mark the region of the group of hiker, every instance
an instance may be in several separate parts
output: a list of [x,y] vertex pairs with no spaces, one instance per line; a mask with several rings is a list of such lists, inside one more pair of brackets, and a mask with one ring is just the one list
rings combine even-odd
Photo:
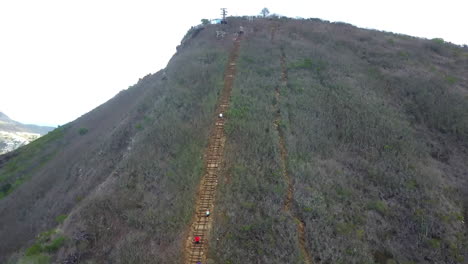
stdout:
[[[195,236],[193,240],[195,244],[200,244],[201,242],[201,237],[199,236]],[[210,212],[208,209],[205,213],[205,217],[209,217],[210,216]],[[223,118],[223,114],[221,113],[219,113],[218,117],[221,118]],[[200,262],[200,261],[196,263],[198,264],[203,264]]]
[[[199,244],[201,241],[201,237],[199,236],[195,236],[194,238],[194,242],[197,244]],[[205,217],[209,217],[210,216],[210,212],[208,209],[205,213]]]
[[[196,244],[200,244],[201,242],[201,237],[199,236],[195,236],[194,239],[194,243]],[[210,216],[210,212],[208,209],[205,213],[205,217],[209,217]],[[198,264],[203,264],[200,262],[200,261],[196,263]]]

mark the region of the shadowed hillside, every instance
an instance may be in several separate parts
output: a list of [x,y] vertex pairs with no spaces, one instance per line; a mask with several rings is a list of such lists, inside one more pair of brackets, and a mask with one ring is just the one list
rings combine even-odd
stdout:
[[[310,20],[231,18],[228,24],[191,28],[165,70],[144,77],[136,84],[84,116],[13,152],[0,156],[0,262],[21,263],[182,263],[184,246],[194,213],[196,196],[206,161],[203,152],[207,147],[210,130],[217,114],[215,109],[223,84],[223,77],[239,26],[243,26],[245,32],[240,46],[229,109],[226,114],[224,156],[218,180],[211,232],[207,241],[207,263],[464,263],[468,258],[468,214],[468,50],[437,39],[431,40],[357,28],[347,24]],[[228,32],[224,37],[217,37],[216,30]]]

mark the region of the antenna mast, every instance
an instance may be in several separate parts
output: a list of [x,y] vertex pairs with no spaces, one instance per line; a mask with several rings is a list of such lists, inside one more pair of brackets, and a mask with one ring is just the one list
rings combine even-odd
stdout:
[[221,24],[227,24],[226,17],[227,12],[227,8],[221,8],[222,12],[221,14],[223,18],[221,22]]

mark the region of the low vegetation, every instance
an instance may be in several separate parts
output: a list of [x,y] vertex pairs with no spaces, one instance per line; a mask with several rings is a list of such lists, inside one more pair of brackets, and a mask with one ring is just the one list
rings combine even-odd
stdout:
[[[180,262],[183,237],[188,223],[193,215],[195,192],[202,174],[203,158],[219,92],[223,86],[223,76],[228,54],[233,44],[230,39],[216,39],[216,25],[205,25],[205,27],[190,30],[166,70],[142,78],[137,84],[122,92],[108,102],[68,125],[64,135],[66,143],[54,159],[31,178],[35,183],[35,188],[28,191],[34,198],[30,198],[19,192],[12,192],[15,203],[0,205],[0,211],[5,210],[16,203],[16,211],[9,211],[10,218],[21,213],[17,205],[32,207],[21,221],[14,223],[10,222],[11,231],[19,234],[8,241],[0,242],[0,262],[15,250],[21,252],[25,250],[20,248],[37,233],[61,223],[64,233],[71,240],[61,249],[51,254],[51,262],[93,261],[99,263],[105,259],[114,263],[176,262]],[[53,248],[41,246],[41,255]],[[17,254],[12,254],[12,261],[19,261]],[[47,143],[43,149],[49,149],[52,143]],[[10,160],[2,169],[12,166]],[[9,220],[1,217],[0,224]],[[1,230],[2,236],[10,231]],[[26,199],[36,199],[32,204]],[[3,247],[2,243],[8,243],[9,247]],[[109,256],[109,245],[112,252]]]
[[279,61],[280,51],[272,45],[269,38],[271,32],[263,30],[243,41],[237,66],[238,70],[234,83],[231,103],[226,126],[227,140],[225,151],[226,167],[221,179],[216,201],[216,210],[209,258],[215,263],[255,263],[259,261],[263,263],[299,263],[301,257],[297,244],[295,223],[293,218],[282,210],[287,184],[283,178],[279,161],[278,135],[274,127],[275,113],[273,109],[275,98],[274,92],[281,74]]
[[[468,117],[463,109],[468,109],[468,101],[455,87],[463,74],[450,65],[463,65],[460,57],[452,57],[447,50],[462,48],[438,41],[421,41],[380,32],[359,30],[349,25],[299,21],[279,22],[273,21],[268,26],[264,26],[244,42],[233,94],[232,107],[229,113],[226,178],[217,200],[221,211],[217,215],[211,255],[215,263],[253,263],[262,255],[262,263],[295,263],[299,261],[297,235],[290,218],[280,210],[285,197],[285,185],[278,171],[278,138],[273,129],[273,90],[279,85],[283,96],[280,109],[283,119],[279,125],[285,131],[291,176],[294,180],[294,211],[306,225],[306,245],[316,263],[417,263],[429,260],[438,262],[459,263],[466,259],[467,236],[464,221],[453,220],[447,225],[447,214],[464,212],[466,195],[461,187],[466,185],[466,164],[461,160],[466,160]],[[287,87],[281,86],[280,49],[286,54],[288,77]],[[445,55],[451,63],[441,64],[438,58]],[[436,69],[427,75],[427,68],[432,66]],[[390,43],[384,39],[389,35],[394,37]],[[435,51],[430,45],[439,45]],[[279,25],[277,32],[270,31]],[[450,68],[450,73],[440,74]]]
[[58,224],[62,224],[65,220],[67,217],[67,215],[63,214],[59,215],[55,218],[55,219]]
[[[467,179],[461,172],[466,170],[466,164],[460,161],[466,158],[468,118],[463,109],[468,109],[468,101],[453,87],[462,71],[452,69],[460,62],[458,57],[446,56],[450,63],[441,64],[438,55],[449,54],[448,49],[462,49],[440,41],[399,40],[388,46],[382,43],[388,33],[359,30],[346,25],[312,23],[311,28],[301,27],[293,22],[284,26],[284,34],[280,34],[278,41],[285,52],[288,63],[288,86],[283,91],[285,99],[282,103],[282,114],[289,117],[286,126],[287,142],[292,174],[295,179],[295,206],[305,223],[309,248],[317,261],[333,263],[406,263],[427,261],[457,263],[467,257],[460,250],[466,246],[466,230],[462,221],[446,225],[440,220],[440,213],[449,211],[462,212],[465,194],[462,188]],[[424,50],[424,45],[434,45],[441,45],[437,50]],[[439,74],[446,67],[451,69],[449,77]],[[439,69],[430,74],[426,71],[429,64]],[[405,49],[405,56],[393,56],[401,48]],[[328,29],[324,31],[314,30],[314,25]],[[319,67],[312,67],[313,62],[321,62]],[[294,37],[302,41],[293,42]],[[450,244],[455,250],[449,250]]]
[[[28,179],[34,171],[43,166],[48,161],[54,157],[63,137],[66,127],[60,127],[26,145],[4,156],[8,158],[8,162],[4,166],[0,166],[0,199],[8,195],[12,192]],[[52,148],[48,149],[45,147],[53,144]]]
[[80,128],[78,131],[79,135],[84,135],[88,133],[88,129],[86,128]]
[[[59,231],[53,229],[39,234],[36,238],[34,242],[30,247],[26,249],[23,255],[18,259],[17,264],[47,264],[51,263],[51,255],[58,251],[64,245],[67,240]],[[12,261],[8,263],[13,263]]]
[[[70,231],[81,233],[82,238],[76,241],[77,245],[67,249],[62,258],[71,259],[78,255],[88,254],[91,260],[111,259],[116,263],[181,262],[180,253],[185,230],[193,215],[195,192],[203,171],[203,152],[205,148],[218,94],[222,87],[222,78],[229,48],[216,41],[216,36],[212,29],[206,29],[196,33],[197,39],[191,39],[190,35],[185,36],[184,44],[165,71],[165,76],[157,75],[159,87],[150,88],[160,90],[160,96],[148,96],[136,107],[142,118],[132,126],[136,132],[126,158],[117,166],[118,176],[106,191],[85,202],[82,209],[69,217],[67,221],[79,221],[84,228],[78,229],[74,227]],[[108,257],[108,241],[119,240]]]
[[[304,263],[297,226],[304,224],[305,247],[316,263],[365,263],[374,264],[405,263],[464,263],[467,259],[467,225],[468,209],[467,176],[468,144],[467,49],[443,41],[419,39],[403,35],[360,29],[344,23],[331,23],[317,19],[299,20],[271,16],[264,19],[230,18],[227,25],[201,25],[190,29],[166,69],[147,76],[103,105],[77,120],[56,130],[11,154],[0,156],[0,258],[0,262],[21,263],[180,263],[188,226],[193,215],[195,194],[203,171],[204,154],[210,129],[216,116],[215,109],[232,40],[242,24],[246,33],[240,49],[230,108],[227,113],[225,157],[222,174],[219,180],[212,232],[209,241],[208,263]],[[283,133],[287,152],[287,168],[294,185],[291,208],[283,209],[289,186],[281,172],[280,136],[275,126],[278,105],[282,120],[277,123]],[[287,83],[282,83],[281,55],[286,59]],[[216,30],[228,32],[224,38],[216,38]],[[58,224],[63,232],[48,232]],[[276,88],[281,92],[280,101],[275,96]]]

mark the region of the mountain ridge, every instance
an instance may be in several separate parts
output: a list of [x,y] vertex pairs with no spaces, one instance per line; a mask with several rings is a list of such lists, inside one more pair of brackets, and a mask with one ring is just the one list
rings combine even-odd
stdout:
[[37,125],[33,124],[24,124],[20,122],[13,120],[5,114],[2,112],[0,112],[0,129],[4,131],[15,132],[25,132],[36,133],[42,135],[43,135],[50,131],[54,129],[54,127]]

